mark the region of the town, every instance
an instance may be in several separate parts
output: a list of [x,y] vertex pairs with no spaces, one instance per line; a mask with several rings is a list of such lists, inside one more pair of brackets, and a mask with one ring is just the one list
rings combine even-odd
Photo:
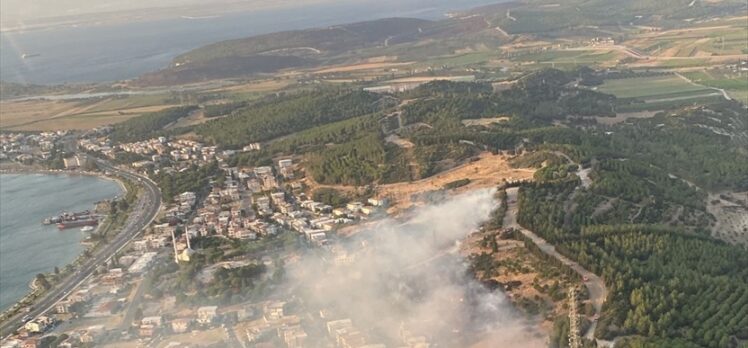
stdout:
[[[122,154],[135,154],[145,159],[130,163],[131,170],[152,174],[162,172],[171,173],[188,170],[192,166],[205,167],[217,164],[219,173],[203,192],[181,191],[163,206],[156,222],[107,264],[99,267],[90,279],[55,305],[53,311],[28,322],[4,347],[34,347],[54,336],[58,347],[99,346],[121,342],[137,342],[141,346],[189,346],[196,342],[228,342],[235,346],[275,346],[279,341],[288,347],[302,347],[310,333],[308,327],[325,326],[324,336],[315,330],[316,340],[322,339],[342,347],[385,347],[368,343],[366,338],[350,319],[337,317],[328,309],[318,309],[316,315],[300,312],[296,296],[290,292],[284,298],[211,295],[197,292],[191,287],[185,291],[165,295],[161,287],[174,286],[175,280],[152,273],[191,271],[200,287],[219,288],[230,286],[225,280],[235,274],[250,275],[258,284],[244,284],[242,293],[261,286],[271,286],[283,272],[284,258],[292,258],[303,248],[313,248],[328,255],[331,264],[346,264],[353,255],[337,244],[335,230],[384,215],[388,202],[386,198],[371,198],[335,206],[314,200],[306,191],[305,180],[297,174],[302,170],[291,158],[280,159],[272,166],[248,167],[230,167],[224,162],[234,151],[218,151],[216,147],[189,140],[168,140],[164,137],[113,146],[106,139],[106,130],[95,130],[77,141],[80,151],[116,160]],[[45,149],[53,148],[60,135],[47,133],[39,139],[13,135],[3,138],[5,153],[23,149],[30,156],[26,143],[43,144]],[[426,338],[404,333],[403,347],[427,347]],[[284,245],[283,253],[271,255],[266,252],[269,246]],[[243,151],[258,151],[260,144],[250,144]],[[68,159],[65,168],[72,169],[80,167]]]

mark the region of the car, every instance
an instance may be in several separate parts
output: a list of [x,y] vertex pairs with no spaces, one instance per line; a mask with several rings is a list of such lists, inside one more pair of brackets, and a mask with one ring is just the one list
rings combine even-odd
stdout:
[[30,321],[31,317],[29,315],[25,315],[22,319],[22,322],[26,323],[26,322]]

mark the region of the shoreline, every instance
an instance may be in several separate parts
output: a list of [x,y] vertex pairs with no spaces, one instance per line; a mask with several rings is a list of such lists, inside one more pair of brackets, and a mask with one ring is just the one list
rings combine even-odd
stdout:
[[23,168],[23,164],[18,167],[8,168],[3,168],[0,164],[0,174],[30,174],[53,175],[83,176],[96,177],[105,180],[117,183],[125,196],[128,192],[127,187],[121,179],[98,172],[77,170],[50,169],[27,167]]
[[[127,196],[128,191],[127,187],[122,180],[116,177],[105,175],[104,173],[79,170],[60,170],[33,167],[15,163],[11,166],[5,165],[0,165],[0,174],[33,175],[33,174],[44,175],[63,175],[70,176],[93,177],[116,183],[120,188],[121,194],[114,198]],[[33,305],[33,299],[39,289],[34,289],[31,285],[35,279],[31,279],[29,285],[29,291],[10,306],[0,311],[0,318],[4,320],[16,314],[16,312],[22,308],[24,302],[31,300],[31,305]],[[84,250],[80,253],[70,262],[58,265],[61,269],[70,265],[74,265],[80,262],[86,251],[93,247],[84,245]],[[97,232],[101,226],[97,226]],[[50,272],[46,272],[43,274],[50,274]]]

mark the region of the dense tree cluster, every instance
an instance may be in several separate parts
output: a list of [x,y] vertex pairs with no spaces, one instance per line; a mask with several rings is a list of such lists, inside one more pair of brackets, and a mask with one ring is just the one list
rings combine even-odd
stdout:
[[589,233],[584,238],[563,243],[560,247],[594,272],[602,275],[608,285],[610,294],[598,334],[604,338],[635,334],[650,337],[669,337],[682,338],[706,347],[727,347],[731,337],[748,327],[748,253],[737,247],[727,245],[702,237],[697,237],[641,226],[629,227],[610,227],[588,228]]
[[282,136],[331,123],[375,112],[382,106],[378,95],[362,91],[327,90],[323,91],[306,92],[296,95],[272,98],[235,111],[230,116],[206,123],[196,128],[197,133],[217,144],[228,147],[238,147],[253,142],[267,141]]
[[189,167],[185,170],[171,173],[165,172],[160,172],[150,177],[158,184],[165,201],[170,201],[175,196],[188,191],[199,193],[204,190],[210,187],[210,180],[220,173],[220,169],[216,161],[204,166],[198,166],[194,165]]
[[116,124],[110,138],[115,142],[134,142],[149,139],[162,132],[165,127],[175,122],[181,118],[189,115],[197,107],[193,106],[187,106],[185,107],[176,107],[157,112],[149,113],[138,117],[132,118],[124,122]]
[[313,192],[312,197],[314,201],[320,202],[336,207],[342,206],[350,201],[350,198],[338,190],[331,188],[319,188]]
[[229,292],[233,294],[240,294],[246,290],[254,287],[262,275],[266,272],[267,268],[264,264],[250,264],[250,265],[234,268],[226,268],[220,267],[214,272],[211,284],[205,291],[211,296],[225,296],[224,293]]
[[375,134],[364,138],[336,146],[311,154],[309,158],[308,174],[311,174],[315,181],[324,183],[363,185],[378,181],[386,170],[383,166],[386,154],[382,141]]
[[234,111],[241,108],[246,106],[248,104],[245,102],[231,102],[233,103],[212,104],[204,106],[203,111],[204,116],[209,118],[221,116],[228,115]]

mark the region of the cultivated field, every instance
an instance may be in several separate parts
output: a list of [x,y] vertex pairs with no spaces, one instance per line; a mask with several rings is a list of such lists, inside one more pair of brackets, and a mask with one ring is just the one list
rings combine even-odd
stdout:
[[606,80],[604,84],[598,87],[598,91],[605,93],[612,94],[619,98],[650,98],[681,95],[698,96],[710,94],[714,93],[714,90],[692,84],[685,80],[675,75],[663,75],[665,76],[642,77],[610,80]]
[[700,71],[685,72],[681,74],[696,83],[711,87],[723,89],[732,97],[748,105],[748,72],[740,71],[736,72],[728,70],[698,70]]
[[159,111],[176,105],[165,103],[164,96],[149,95],[147,96],[115,97],[99,99],[71,100],[40,100],[8,101],[0,102],[0,128],[8,130],[43,131],[66,129],[89,129],[108,124],[118,123],[145,113]]

